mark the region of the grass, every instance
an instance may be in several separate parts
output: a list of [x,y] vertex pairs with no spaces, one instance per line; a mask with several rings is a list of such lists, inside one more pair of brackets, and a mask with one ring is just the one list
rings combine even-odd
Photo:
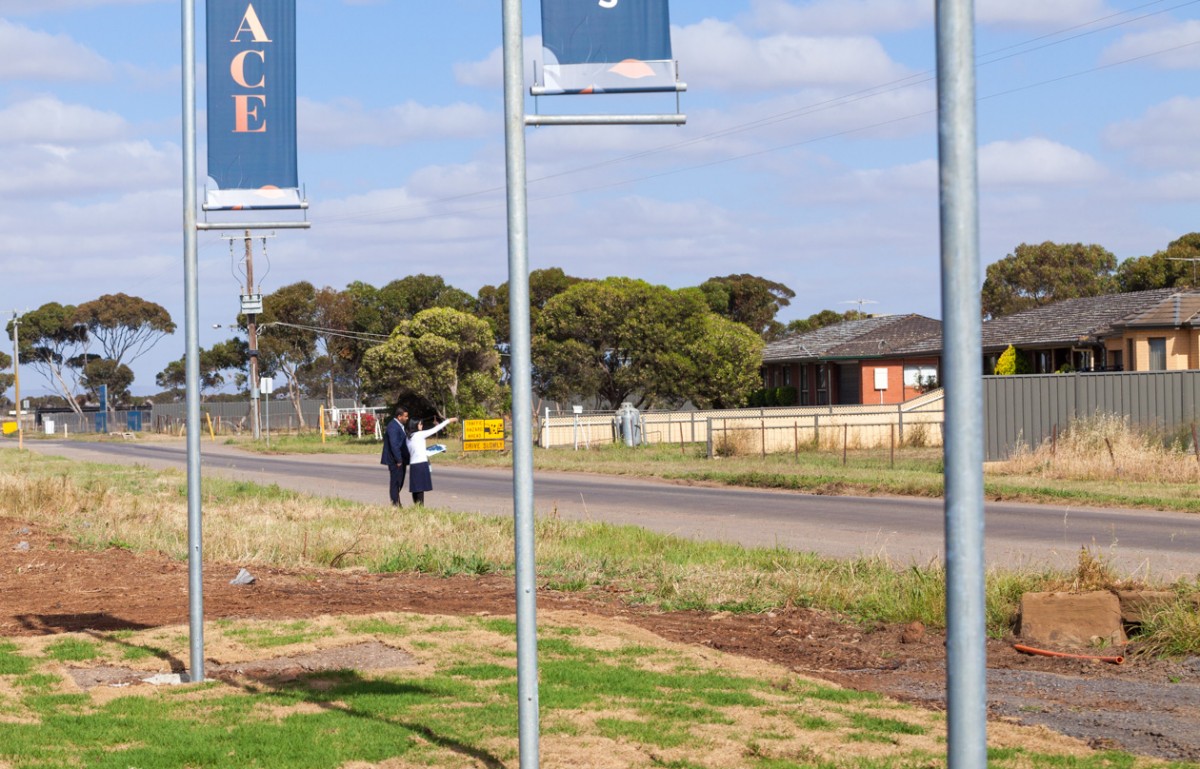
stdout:
[[[374,640],[409,648],[416,664],[380,670],[318,670],[286,678],[238,677],[172,687],[135,686],[66,693],[63,671],[47,651],[64,640],[90,645],[94,664],[118,664],[129,646],[166,652],[138,669],[146,677],[187,655],[187,642],[169,628],[62,638],[31,637],[4,643],[3,653],[24,661],[19,670],[0,668],[0,766],[16,769],[54,769],[83,766],[99,769],[182,769],[201,765],[213,769],[335,769],[339,767],[502,767],[517,765],[515,641],[509,627],[486,618],[388,614],[369,618],[322,618],[320,640],[295,639],[271,650],[279,656],[306,654]],[[539,646],[539,752],[544,766],[678,767],[703,769],[944,767],[945,718],[942,714],[816,682],[765,663],[741,660],[697,647],[647,644],[637,629],[572,619],[570,625],[544,618]],[[1097,769],[1166,766],[1168,762],[1082,748],[1076,741],[1005,725],[989,731],[989,763],[1002,769]],[[206,640],[235,669],[249,668],[263,655],[241,644],[247,637],[277,637],[276,624],[239,620],[206,626]]]
[[[945,628],[945,571],[939,563],[901,568],[881,557],[835,559],[778,547],[747,547],[657,534],[638,527],[591,522],[569,522],[548,515],[535,521],[540,583],[552,589],[581,592],[616,587],[627,602],[668,610],[763,612],[790,606],[829,610],[860,624],[921,622],[932,628]],[[430,508],[394,508],[320,499],[272,487],[208,478],[203,481],[206,557],[219,562],[299,568],[358,567],[377,572],[417,572],[440,576],[514,573],[513,519],[461,514]],[[185,477],[180,473],[72,462],[14,452],[0,452],[0,514],[46,524],[73,536],[81,547],[104,548],[116,542],[133,551],[158,551],[182,561],[187,557]],[[985,578],[988,635],[999,638],[1011,632],[1023,592],[1140,587],[1110,572],[1103,552],[1083,548],[1075,571],[992,569]],[[1177,599],[1165,606],[1163,615],[1144,625],[1138,641],[1165,654],[1200,654],[1200,630],[1190,618],[1200,591],[1200,582],[1183,580],[1173,585]],[[299,626],[288,632],[302,635],[307,631]]]
[[[1131,429],[1123,419],[1099,416],[1074,425],[1052,442],[985,467],[984,490],[989,500],[1200,512],[1200,459],[1189,445],[1191,435],[1167,436]],[[786,489],[821,494],[896,495],[938,498],[944,493],[942,448],[913,446],[898,447],[894,455],[889,449],[849,449],[844,464],[841,449],[821,451],[802,445],[799,451],[761,456],[756,452],[738,452],[708,460],[704,444],[654,444],[630,449],[622,444],[607,444],[585,450],[534,448],[534,464],[537,469],[610,474],[756,488]],[[270,451],[300,453],[378,453],[378,442],[341,436],[328,437],[324,442],[314,433],[274,439]],[[511,467],[511,452],[462,453],[457,438],[438,439],[449,449],[438,462],[481,467]],[[225,442],[253,451],[267,451],[266,442],[232,437]]]

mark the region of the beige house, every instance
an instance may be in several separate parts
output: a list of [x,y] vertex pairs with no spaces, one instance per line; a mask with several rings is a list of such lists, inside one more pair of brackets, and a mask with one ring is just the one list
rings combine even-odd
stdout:
[[983,324],[984,374],[993,373],[1000,354],[1010,345],[1016,348],[1032,373],[1052,373],[1062,371],[1134,371],[1200,369],[1200,291],[1167,288],[1138,292],[1071,299],[990,320]]

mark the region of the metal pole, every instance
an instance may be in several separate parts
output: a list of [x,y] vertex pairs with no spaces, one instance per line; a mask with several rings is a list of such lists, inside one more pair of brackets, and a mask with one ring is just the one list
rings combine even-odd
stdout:
[[519,730],[519,769],[536,769],[539,765],[539,710],[533,509],[532,392],[526,172],[522,5],[521,0],[502,0],[509,275],[509,291],[513,418],[513,476]]
[[186,420],[188,531],[190,670],[189,681],[204,681],[201,488],[200,457],[200,439],[201,435],[199,385],[197,216],[195,83],[196,79],[195,50],[195,0],[182,0],[182,38],[183,206],[185,297],[185,340]]
[[20,363],[19,352],[19,331],[20,317],[14,309],[13,314],[13,335],[14,351],[13,360],[14,382],[14,393],[16,412],[18,439],[18,449],[23,451],[23,437],[22,406],[20,392],[19,367]]
[[942,301],[944,324],[946,387],[944,458],[945,472],[945,534],[946,564],[948,769],[977,769],[987,766],[985,593],[984,576],[983,457],[981,323],[973,19],[973,0],[937,0],[937,33]]

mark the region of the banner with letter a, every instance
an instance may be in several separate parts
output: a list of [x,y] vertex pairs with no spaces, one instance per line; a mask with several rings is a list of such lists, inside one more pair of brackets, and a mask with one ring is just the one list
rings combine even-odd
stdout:
[[295,0],[206,0],[208,175],[217,187],[206,192],[205,209],[300,208],[297,165],[296,122],[296,23]]
[[671,50],[668,0],[541,0],[542,30],[544,53],[544,86],[538,90],[544,94],[627,93],[676,90],[676,72]]

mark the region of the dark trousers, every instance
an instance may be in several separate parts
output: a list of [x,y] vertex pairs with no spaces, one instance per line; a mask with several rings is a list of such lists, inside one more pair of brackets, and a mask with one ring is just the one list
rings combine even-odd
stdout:
[[392,504],[396,506],[400,506],[400,493],[405,481],[407,466],[392,464],[388,465],[390,477],[389,482],[389,496]]

